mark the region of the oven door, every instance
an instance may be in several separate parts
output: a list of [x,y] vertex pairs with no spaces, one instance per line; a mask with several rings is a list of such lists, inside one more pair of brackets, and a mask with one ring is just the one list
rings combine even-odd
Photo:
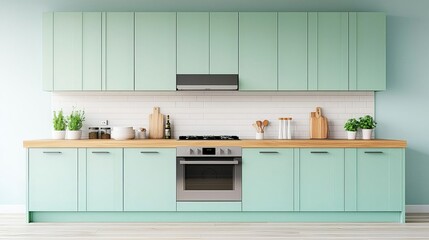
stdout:
[[181,158],[177,157],[177,201],[241,201],[241,158],[237,157],[189,157]]

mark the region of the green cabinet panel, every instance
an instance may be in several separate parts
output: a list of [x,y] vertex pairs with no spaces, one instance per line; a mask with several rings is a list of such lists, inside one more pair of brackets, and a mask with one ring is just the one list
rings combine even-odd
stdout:
[[278,14],[278,90],[307,90],[308,86],[307,81],[307,55],[308,57],[307,48],[307,13],[293,12],[283,12]]
[[349,41],[350,75],[350,90],[386,90],[386,17],[384,13],[374,12],[360,12],[358,13],[349,13],[349,19],[350,37]]
[[242,205],[243,211],[294,211],[294,153],[292,148],[288,149],[274,148],[253,148],[251,149],[243,149],[242,172]]
[[153,148],[126,148],[124,151],[124,211],[176,211],[176,149],[172,148],[167,149]]
[[239,78],[240,90],[277,90],[277,13],[273,12],[240,12],[239,17]]
[[135,86],[135,90],[176,90],[176,13],[170,12],[164,13],[150,12],[144,13],[135,13]]
[[307,149],[300,149],[299,175],[300,177],[299,183],[300,205],[300,211],[344,211],[344,149],[334,149],[311,148]]
[[240,212],[241,210],[241,202],[177,202],[177,211],[199,212],[229,212],[233,211],[236,212]]
[[102,57],[102,12],[84,12],[82,18],[83,23],[82,34],[82,72],[82,81],[83,83],[82,90],[87,91],[89,90],[94,91],[102,91]]
[[210,74],[238,74],[238,12],[211,12],[210,15],[210,54]]
[[56,91],[82,90],[82,13],[78,12],[59,12],[54,14],[54,53],[53,57],[54,61],[53,74],[54,83],[53,88]]
[[54,27],[53,12],[43,13],[42,24],[43,24],[42,29],[42,69],[43,91],[53,91],[53,65],[54,67],[53,60],[54,62],[53,55],[53,34],[54,36],[53,29]]
[[403,166],[403,149],[357,149],[357,211],[402,211],[404,203],[403,202],[403,179],[404,175]]
[[134,12],[108,12],[106,18],[106,81],[105,90],[134,90]]
[[87,211],[123,211],[123,149],[113,148],[115,149],[103,148],[87,148]]
[[177,12],[177,74],[208,74],[209,72],[209,12]]
[[34,149],[29,149],[28,162],[28,211],[77,211],[78,205],[78,168],[77,149],[49,148],[45,149],[39,148]]
[[309,69],[309,90],[348,90],[348,13],[344,12],[320,12],[318,13],[308,13],[309,21],[308,23],[309,27],[308,33],[309,43],[308,49],[309,53],[308,65]]

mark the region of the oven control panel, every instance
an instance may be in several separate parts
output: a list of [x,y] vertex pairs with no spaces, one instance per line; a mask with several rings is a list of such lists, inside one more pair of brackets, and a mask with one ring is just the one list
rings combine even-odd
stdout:
[[237,146],[231,147],[194,147],[188,146],[190,147],[177,147],[177,151],[176,155],[179,157],[190,157],[194,156],[203,157],[219,157],[224,156],[237,157],[241,157],[242,155],[241,147],[235,147]]

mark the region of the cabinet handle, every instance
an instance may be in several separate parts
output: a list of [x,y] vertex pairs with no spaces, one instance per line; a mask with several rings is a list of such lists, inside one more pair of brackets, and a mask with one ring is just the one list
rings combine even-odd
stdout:
[[96,154],[108,154],[111,152],[105,151],[94,151],[91,153]]
[[277,151],[259,151],[260,154],[276,154],[280,152]]
[[327,154],[330,152],[326,151],[312,151],[309,153],[316,154]]
[[160,152],[157,151],[142,151],[139,153],[143,154],[147,154],[145,153],[150,154],[156,154]]
[[370,154],[381,154],[384,152],[382,151],[366,151],[363,153]]
[[60,151],[45,151],[42,153],[47,154],[62,154],[62,152]]

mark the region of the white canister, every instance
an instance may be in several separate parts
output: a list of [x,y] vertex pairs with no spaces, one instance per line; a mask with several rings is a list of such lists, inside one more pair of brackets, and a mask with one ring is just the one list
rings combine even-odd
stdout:
[[278,130],[279,128],[278,133],[278,139],[283,139],[283,118],[279,118],[279,125]]
[[286,119],[287,123],[287,139],[292,139],[292,126],[291,124],[292,118],[288,118]]
[[261,140],[264,139],[264,133],[256,133],[256,138],[257,140]]

